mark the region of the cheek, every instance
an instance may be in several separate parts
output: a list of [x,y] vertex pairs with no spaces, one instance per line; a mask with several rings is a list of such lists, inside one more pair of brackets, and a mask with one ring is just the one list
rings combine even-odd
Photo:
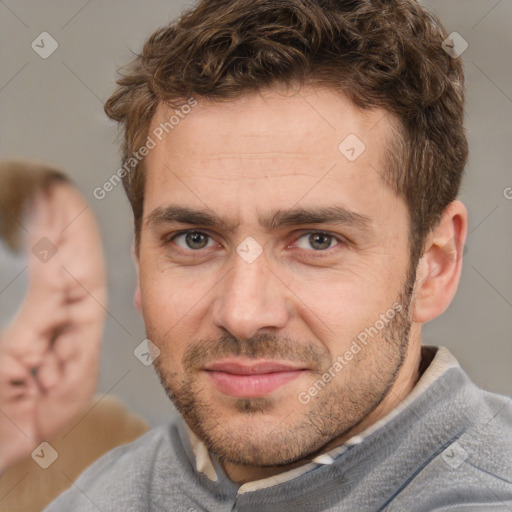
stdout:
[[[168,271],[151,271],[141,271],[140,280],[142,304],[142,310],[147,332],[149,337],[153,336],[158,344],[162,344],[176,346],[176,340],[187,339],[194,336],[200,324],[200,320],[207,315],[209,295],[212,286],[209,279],[195,278],[191,275],[172,273]],[[166,342],[173,340],[172,344]]]
[[[288,279],[283,279],[294,294],[294,308],[298,316],[307,323],[315,335],[320,339],[331,339],[334,343],[349,339],[363,329],[371,325],[393,305],[399,293],[403,277],[398,271],[375,261],[366,263],[362,261],[357,264],[352,264],[339,271],[320,271],[306,277],[288,274]],[[382,255],[381,260],[386,259]]]
[[304,310],[309,309],[315,313],[322,319],[328,319],[336,324],[344,322],[348,319],[355,320],[366,315],[365,313],[388,308],[394,301],[400,289],[402,275],[395,271],[389,271],[375,262],[345,265],[342,269],[324,269],[301,274],[288,272],[287,277],[282,271],[283,281],[299,300],[295,301],[298,308],[302,303]]

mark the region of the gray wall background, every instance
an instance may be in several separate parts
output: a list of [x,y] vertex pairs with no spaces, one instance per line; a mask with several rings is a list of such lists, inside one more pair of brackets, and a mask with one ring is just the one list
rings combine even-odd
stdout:
[[[22,156],[50,161],[67,170],[90,203],[100,222],[107,260],[109,294],[108,313],[103,345],[99,393],[119,395],[127,405],[155,424],[168,421],[173,410],[151,368],[143,366],[133,355],[133,350],[144,338],[144,325],[132,304],[135,276],[130,251],[132,236],[131,211],[120,185],[100,201],[91,195],[94,188],[102,185],[120,166],[116,126],[107,120],[102,106],[114,87],[116,67],[128,62],[153,30],[175,18],[188,3],[178,0],[44,0],[0,0],[0,158]],[[458,32],[470,44],[463,56],[467,78],[467,128],[471,152],[461,196],[470,213],[469,235],[462,279],[457,295],[447,313],[424,328],[424,344],[444,344],[454,353],[466,370],[480,386],[496,392],[512,395],[512,190],[512,71],[512,0],[431,0],[425,3],[439,16],[449,32]],[[25,285],[22,262],[0,249],[0,305],[0,318],[4,324],[22,301]],[[31,47],[32,41],[43,32],[48,32],[58,43],[58,48],[48,59],[42,59]]]

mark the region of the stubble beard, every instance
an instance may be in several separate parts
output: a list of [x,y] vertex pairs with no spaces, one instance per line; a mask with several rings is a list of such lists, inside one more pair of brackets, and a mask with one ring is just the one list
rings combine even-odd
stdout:
[[227,423],[220,411],[202,397],[208,396],[208,391],[195,381],[201,364],[224,356],[240,356],[271,359],[280,357],[286,360],[300,360],[311,364],[313,369],[311,383],[317,381],[334,363],[330,355],[314,344],[300,345],[282,337],[264,335],[242,341],[228,335],[217,340],[201,341],[193,345],[186,355],[183,364],[185,370],[181,381],[176,373],[163,368],[159,357],[154,362],[155,369],[166,392],[192,431],[222,463],[263,467],[287,465],[320,452],[325,445],[353,429],[379,405],[392,387],[406,358],[411,327],[410,310],[415,274],[410,274],[397,300],[402,307],[379,334],[368,342],[340,374],[347,376],[340,383],[333,380],[306,405],[299,404],[296,392],[289,397],[298,405],[290,414],[281,419],[279,403],[270,397],[230,399],[231,410],[246,421],[237,421],[235,425]]

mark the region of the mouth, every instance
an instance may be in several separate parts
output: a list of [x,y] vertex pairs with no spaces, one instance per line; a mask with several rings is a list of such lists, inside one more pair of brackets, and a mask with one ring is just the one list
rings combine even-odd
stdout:
[[233,397],[244,398],[252,398],[263,397],[302,375],[307,370],[304,366],[300,366],[272,361],[249,361],[243,362],[239,360],[225,360],[212,363],[204,368],[216,389],[222,393]]

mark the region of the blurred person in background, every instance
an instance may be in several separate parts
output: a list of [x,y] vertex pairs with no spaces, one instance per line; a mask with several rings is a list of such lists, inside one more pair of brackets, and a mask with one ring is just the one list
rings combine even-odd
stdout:
[[65,173],[47,164],[19,160],[0,162],[0,236],[7,248],[27,259],[28,287],[24,300],[16,315],[0,333],[0,510],[19,511],[40,510],[62,491],[71,485],[71,481],[90,463],[114,446],[131,441],[147,429],[147,424],[127,411],[114,397],[93,397],[97,382],[99,357],[105,317],[106,286],[102,244],[98,227],[92,210]]

